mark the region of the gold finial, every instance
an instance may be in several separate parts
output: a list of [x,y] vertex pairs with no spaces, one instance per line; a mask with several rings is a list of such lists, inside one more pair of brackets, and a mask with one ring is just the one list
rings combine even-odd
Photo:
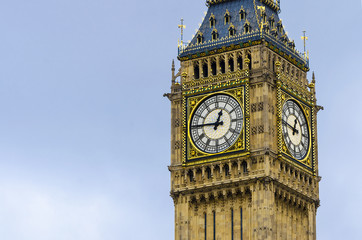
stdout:
[[186,27],[183,23],[184,23],[184,19],[182,17],[181,20],[181,24],[177,26],[179,27],[177,28],[181,28],[181,45],[183,45],[183,29],[187,28]]
[[305,57],[307,57],[306,50],[306,40],[308,40],[308,37],[306,37],[306,31],[303,31],[303,36],[301,38],[304,42],[304,53]]
[[265,12],[265,6],[258,6],[257,9],[261,11],[261,13]]

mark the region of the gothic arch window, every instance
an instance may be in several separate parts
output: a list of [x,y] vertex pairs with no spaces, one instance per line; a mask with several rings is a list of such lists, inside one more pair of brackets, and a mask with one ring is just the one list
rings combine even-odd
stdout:
[[202,70],[203,76],[204,78],[208,77],[208,66],[207,62],[204,62],[202,66]]
[[194,79],[199,79],[200,77],[200,70],[198,62],[194,62]]
[[206,169],[206,174],[208,179],[210,179],[212,177],[211,173],[211,169],[212,168],[208,167]]
[[243,7],[242,6],[239,12],[240,20],[241,21],[243,20],[246,19],[246,13]]
[[247,21],[244,25],[244,33],[246,34],[250,32],[251,30],[250,23]]
[[213,30],[211,36],[212,34],[212,39],[213,41],[218,39],[218,33],[216,29]]
[[228,62],[229,68],[231,72],[234,72],[235,68],[234,70],[234,61],[233,57],[230,57]]
[[194,178],[194,175],[192,170],[189,170],[187,174],[189,178],[189,181],[192,182],[193,182]]
[[235,28],[232,24],[229,28],[229,37],[231,37],[235,35]]
[[211,14],[210,18],[209,19],[210,24],[210,28],[214,28],[216,24],[216,19],[214,15],[215,14]]
[[226,10],[226,12],[224,16],[224,22],[225,24],[229,24],[231,22],[231,18],[230,14],[228,10]]
[[225,164],[224,168],[225,176],[226,178],[229,174],[229,165],[227,164]]
[[243,173],[247,173],[248,171],[247,166],[247,162],[245,161],[243,161],[242,164]]
[[221,73],[225,73],[225,60],[224,59],[220,59],[219,66],[220,64],[220,69]]
[[243,68],[243,62],[242,57],[240,54],[237,59],[237,63],[238,69],[242,70]]
[[199,44],[203,43],[203,34],[200,32],[198,32],[197,37],[197,44]]
[[217,65],[215,60],[213,59],[211,62],[211,73],[212,75],[216,75],[217,73]]

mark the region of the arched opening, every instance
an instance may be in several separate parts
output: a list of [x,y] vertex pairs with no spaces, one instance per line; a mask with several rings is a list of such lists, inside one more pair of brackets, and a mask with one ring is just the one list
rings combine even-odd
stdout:
[[212,40],[217,40],[218,36],[218,34],[216,30],[215,29],[212,33]]
[[244,26],[244,33],[246,34],[250,32],[251,30],[250,26],[247,22]]
[[240,21],[246,19],[246,13],[244,9],[241,9],[239,12],[240,17]]
[[196,63],[194,65],[194,79],[199,79],[200,77],[200,70],[199,65],[200,64]]
[[210,28],[213,28],[216,24],[216,20],[213,14],[212,15],[209,19],[210,24]]
[[207,167],[206,170],[207,179],[210,179],[212,176],[211,172],[211,168],[209,167]]
[[247,166],[248,168],[247,163],[246,161],[243,161],[242,164],[243,173],[247,173],[248,171]]
[[253,69],[252,68],[252,57],[250,53],[247,55],[249,60],[250,60],[249,66],[249,70]]
[[234,72],[235,68],[234,70],[234,59],[233,58],[229,58],[228,64],[229,66],[230,71],[233,72]]
[[220,169],[219,165],[216,165],[214,169],[214,174],[216,178],[219,178],[220,176]]
[[224,16],[225,20],[225,24],[229,24],[231,20],[230,14],[227,12]]
[[220,69],[221,73],[225,73],[225,60],[223,59],[221,59],[219,65],[220,63]]
[[239,57],[238,55],[237,61],[238,69],[242,70],[243,68],[243,62],[241,54]]
[[216,75],[217,73],[217,66],[216,61],[212,61],[211,64],[211,73],[212,75]]
[[201,34],[200,33],[197,37],[197,43],[200,44],[203,42],[203,38]]
[[230,27],[229,30],[229,37],[231,37],[235,35],[235,29],[232,27]]
[[192,170],[189,170],[187,176],[188,174],[189,181],[192,182],[193,182],[194,178],[194,175]]
[[228,164],[226,164],[224,166],[224,170],[225,176],[226,178],[229,174],[229,168]]
[[206,78],[204,77],[208,77],[208,67],[207,63],[203,63],[202,69],[203,73],[203,77]]

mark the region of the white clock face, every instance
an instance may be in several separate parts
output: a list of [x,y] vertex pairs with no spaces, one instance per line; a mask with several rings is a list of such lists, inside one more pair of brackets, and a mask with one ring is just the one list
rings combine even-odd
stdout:
[[242,131],[243,123],[243,111],[238,101],[229,95],[223,94],[218,94],[210,97],[201,102],[196,108],[191,118],[190,125],[190,132],[191,138],[195,146],[200,150],[207,153],[218,153],[224,151],[233,145],[237,140]]
[[285,143],[289,151],[293,157],[299,160],[303,159],[307,155],[309,147],[309,137],[308,124],[306,120],[305,116],[302,110],[296,102],[289,99],[283,106],[282,117],[282,130],[284,138]]

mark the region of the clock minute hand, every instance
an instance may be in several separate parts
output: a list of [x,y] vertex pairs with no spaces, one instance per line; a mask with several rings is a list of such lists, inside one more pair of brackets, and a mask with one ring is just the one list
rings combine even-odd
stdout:
[[296,133],[298,134],[300,132],[292,126],[287,122],[283,120],[282,122],[292,129],[293,131],[293,136],[295,132]]
[[199,127],[209,126],[213,126],[216,124],[214,123],[207,123],[205,124],[195,125],[191,126],[192,128]]

